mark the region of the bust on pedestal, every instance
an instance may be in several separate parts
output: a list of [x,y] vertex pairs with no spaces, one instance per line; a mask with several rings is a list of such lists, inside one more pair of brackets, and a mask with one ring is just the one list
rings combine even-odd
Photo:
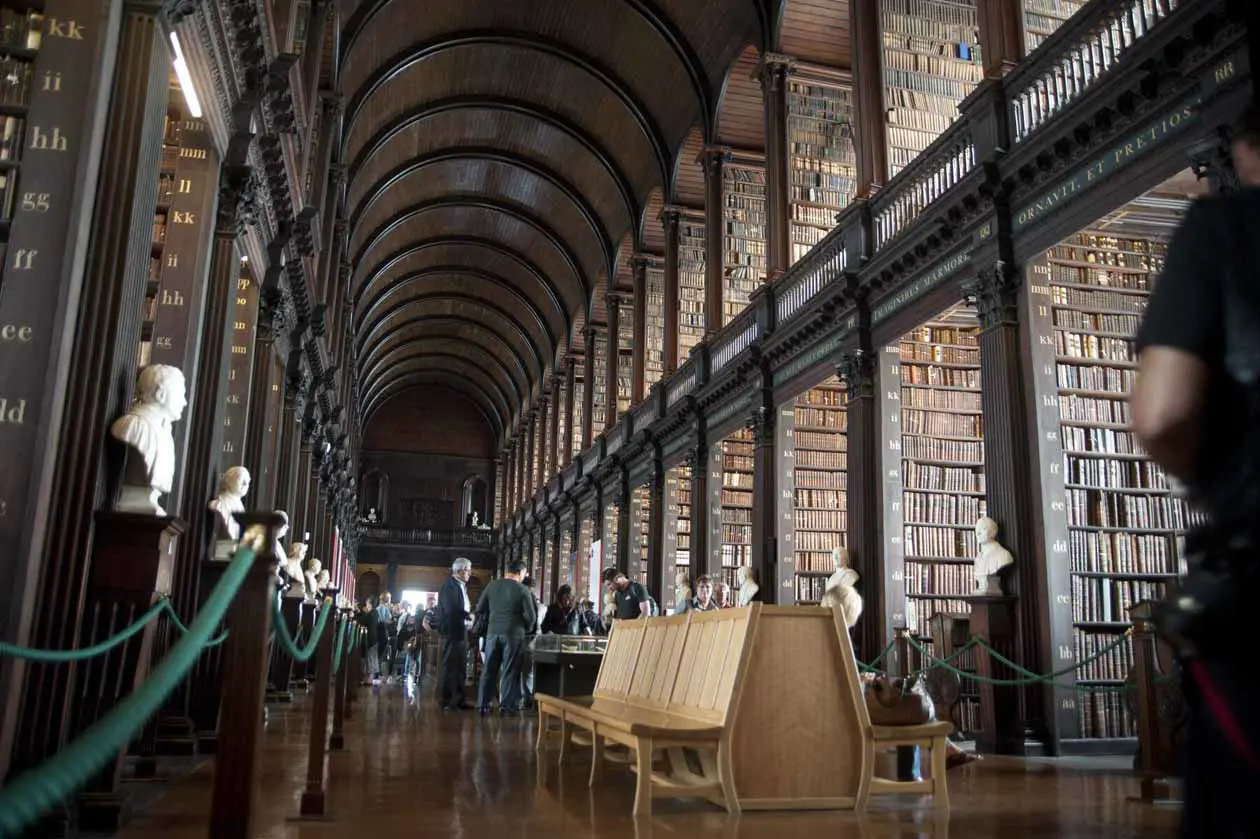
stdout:
[[678,612],[684,611],[692,597],[692,591],[688,583],[688,572],[686,568],[676,568],[675,591],[675,611]]
[[137,383],[136,401],[126,414],[115,421],[110,428],[111,436],[128,446],[120,496],[114,507],[115,511],[164,517],[166,513],[159,503],[160,496],[171,491],[175,468],[175,450],[171,425],[180,419],[187,404],[184,377],[181,371],[173,366],[157,364],[146,367],[140,372]]
[[322,563],[316,558],[311,558],[304,563],[304,574],[305,596],[307,602],[316,602],[319,598],[323,587],[319,581],[321,576],[327,578],[327,572],[322,571]]
[[995,520],[986,516],[976,521],[975,530],[979,551],[973,566],[976,594],[990,596],[1003,596],[1001,574],[1015,562],[1012,554],[996,540],[999,528]]
[[737,594],[737,606],[741,607],[745,607],[751,604],[755,598],[759,590],[759,586],[754,580],[751,567],[746,566],[740,566],[738,573],[740,583]]
[[303,566],[308,549],[308,545],[303,542],[293,542],[287,557],[281,567],[281,573],[288,585],[288,589],[284,592],[284,597],[301,598],[305,599],[307,595],[305,570]]
[[828,590],[836,585],[842,584],[852,587],[856,586],[859,579],[858,573],[849,566],[849,553],[845,547],[837,546],[831,550],[831,558],[833,563],[834,571],[827,581],[824,590]]
[[235,518],[236,514],[244,513],[243,498],[250,488],[251,476],[244,467],[236,466],[228,469],[221,475],[217,496],[209,502],[208,508],[214,513],[215,535],[214,558],[219,561],[229,559],[235,550],[240,537],[240,527]]

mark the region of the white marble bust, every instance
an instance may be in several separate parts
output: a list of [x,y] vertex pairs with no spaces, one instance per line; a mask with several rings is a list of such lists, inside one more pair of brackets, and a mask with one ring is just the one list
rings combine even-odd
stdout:
[[844,619],[846,627],[851,628],[855,626],[859,619],[864,607],[863,599],[855,587],[842,579],[838,580],[834,574],[828,581],[819,606],[830,608]]
[[235,514],[244,512],[243,497],[247,494],[250,487],[251,477],[247,469],[240,466],[234,466],[224,471],[219,482],[218,493],[214,499],[209,502],[209,509],[215,513],[216,557],[220,543],[226,543],[229,554],[240,537],[240,525],[235,519]]
[[692,598],[692,591],[688,583],[688,572],[686,568],[676,568],[675,593],[675,601],[677,611],[682,611],[687,603]]
[[321,588],[319,584],[319,578],[322,572],[322,563],[316,558],[310,558],[304,562],[304,580],[305,592],[307,600],[312,601],[318,598],[321,592]]
[[304,542],[294,541],[281,568],[282,575],[289,581],[290,586],[285,593],[286,597],[298,597],[305,598],[307,594],[304,563],[308,547]]
[[316,578],[316,585],[318,590],[322,593],[327,589],[331,587],[331,577],[330,572],[326,569],[318,571]]
[[751,604],[759,591],[759,586],[753,578],[752,569],[747,566],[740,566],[738,573],[740,583],[737,594],[737,605],[740,607],[745,607]]
[[847,549],[838,545],[830,551],[834,569],[833,573],[828,579],[823,590],[829,589],[833,586],[842,583],[851,587],[855,587],[860,578],[857,572],[849,567],[849,553]]
[[116,511],[161,516],[167,515],[159,503],[160,496],[171,491],[175,469],[175,452],[172,425],[180,419],[187,404],[184,375],[177,367],[159,364],[145,367],[138,376],[135,402],[126,414],[115,421],[110,428],[111,435],[127,446],[121,494],[115,506]]
[[995,520],[986,516],[976,521],[975,530],[979,551],[973,566],[976,593],[986,595],[1003,595],[1001,580],[999,574],[1006,568],[1014,563],[1014,556],[996,540],[999,526]]

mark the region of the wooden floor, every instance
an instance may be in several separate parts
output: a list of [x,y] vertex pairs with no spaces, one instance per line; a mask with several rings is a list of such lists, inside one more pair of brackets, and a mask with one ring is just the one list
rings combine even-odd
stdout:
[[[361,689],[355,718],[346,728],[347,751],[331,754],[328,818],[319,822],[296,819],[305,776],[308,715],[305,703],[272,708],[266,736],[263,810],[257,824],[259,837],[362,839],[369,836],[525,839],[563,839],[567,837],[728,837],[732,839],[791,839],[798,835],[874,839],[889,837],[1009,837],[1136,838],[1175,836],[1178,811],[1128,801],[1137,784],[1122,768],[1099,768],[1096,762],[988,760],[951,772],[952,813],[939,822],[928,805],[910,797],[878,799],[863,820],[853,814],[751,813],[735,818],[702,802],[659,800],[651,818],[637,822],[629,816],[633,794],[632,775],[609,772],[597,790],[587,789],[588,760],[581,754],[561,773],[551,763],[539,786],[533,748],[535,719],[483,719],[468,712],[443,714],[426,690],[423,699],[395,684]],[[169,839],[205,836],[212,763],[177,784],[146,814],[137,816],[121,835],[127,839]]]

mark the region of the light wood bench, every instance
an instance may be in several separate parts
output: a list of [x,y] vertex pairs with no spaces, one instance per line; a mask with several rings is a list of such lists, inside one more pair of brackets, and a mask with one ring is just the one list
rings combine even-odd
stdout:
[[[538,751],[542,754],[557,735],[561,741],[561,760],[578,732],[588,736],[592,752],[591,784],[598,780],[604,762],[614,757],[605,747],[609,743],[629,747],[637,779],[634,814],[649,814],[653,797],[701,797],[737,813],[744,809],[863,809],[871,793],[934,792],[938,808],[949,806],[944,778],[945,738],[952,729],[949,722],[902,728],[872,727],[847,630],[828,608],[755,605],[743,608],[622,622],[613,630],[592,697],[565,699],[536,695],[539,715]],[[930,777],[920,782],[899,782],[873,777],[875,751],[901,745],[921,746],[930,755]]]

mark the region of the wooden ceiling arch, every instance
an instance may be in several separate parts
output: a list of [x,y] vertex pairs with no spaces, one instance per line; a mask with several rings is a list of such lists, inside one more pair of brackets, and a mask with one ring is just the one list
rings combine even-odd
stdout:
[[462,339],[478,342],[495,354],[503,365],[509,368],[525,385],[524,390],[531,393],[542,380],[543,367],[536,358],[522,351],[521,346],[497,332],[498,321],[487,322],[476,318],[450,314],[430,314],[420,316],[393,327],[361,359],[361,367],[367,372],[383,358],[409,342],[427,337]]
[[444,370],[466,378],[483,390],[496,406],[501,416],[508,420],[517,416],[513,406],[521,403],[511,397],[500,381],[496,379],[483,367],[469,360],[465,355],[434,350],[426,351],[420,350],[414,356],[398,362],[388,370],[379,369],[371,380],[365,380],[363,391],[366,400],[370,402],[376,391],[412,371],[425,370]]
[[380,389],[373,399],[364,401],[365,426],[369,424],[377,411],[386,406],[391,399],[402,396],[411,391],[434,385],[447,388],[469,399],[490,427],[496,437],[501,437],[506,429],[506,419],[499,414],[498,410],[483,391],[457,376],[438,371],[426,372],[414,372],[384,388]]
[[450,354],[478,364],[501,386],[505,381],[509,386],[506,390],[510,395],[514,403],[529,396],[534,390],[522,367],[518,376],[506,366],[512,363],[499,357],[491,344],[482,342],[482,338],[466,333],[462,335],[434,334],[425,335],[406,344],[395,348],[364,367],[364,380],[369,386],[381,376],[417,357],[431,357]]

